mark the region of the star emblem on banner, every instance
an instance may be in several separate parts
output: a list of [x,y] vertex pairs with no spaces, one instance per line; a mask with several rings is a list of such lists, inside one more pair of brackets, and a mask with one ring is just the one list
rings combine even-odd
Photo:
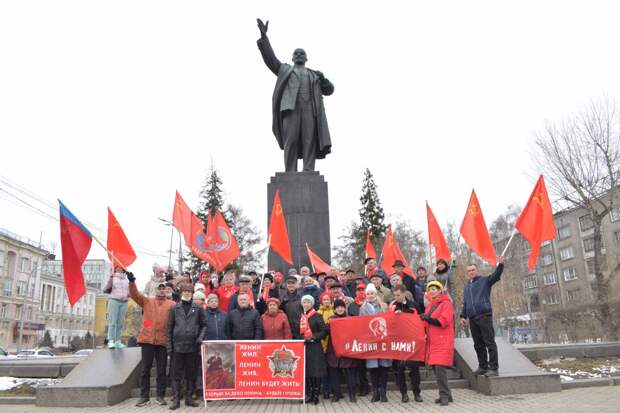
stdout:
[[266,357],[269,361],[269,366],[272,372],[273,377],[291,378],[294,377],[295,371],[297,369],[298,361],[301,357],[296,355],[293,351],[289,349],[283,344],[280,349],[275,349],[272,355]]

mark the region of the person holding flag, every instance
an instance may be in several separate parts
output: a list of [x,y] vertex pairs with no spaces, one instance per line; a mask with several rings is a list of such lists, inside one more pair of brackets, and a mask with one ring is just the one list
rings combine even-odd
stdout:
[[490,276],[481,276],[477,264],[471,262],[466,268],[468,280],[464,288],[463,306],[460,314],[461,324],[464,327],[468,325],[474,342],[474,347],[477,355],[479,366],[475,373],[489,377],[498,376],[498,355],[493,324],[492,308],[490,296],[492,286],[500,280],[504,267],[504,257],[500,255],[497,259],[498,266]]
[[109,349],[122,348],[127,347],[121,341],[121,337],[127,312],[129,293],[129,282],[126,275],[121,266],[116,265],[105,286],[103,292],[108,295],[107,306],[107,310],[108,332],[107,336]]

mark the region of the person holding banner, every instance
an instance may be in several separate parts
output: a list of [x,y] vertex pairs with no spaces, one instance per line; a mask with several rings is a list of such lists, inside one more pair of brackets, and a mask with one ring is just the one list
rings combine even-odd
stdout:
[[453,363],[454,345],[454,312],[452,302],[448,296],[443,293],[445,287],[437,280],[428,282],[427,287],[427,291],[430,297],[429,304],[421,318],[427,322],[427,341],[426,364],[432,367],[435,373],[439,391],[439,398],[434,402],[446,407],[453,399],[448,384],[447,370],[452,367]]
[[[370,372],[373,391],[373,396],[370,402],[388,402],[387,395],[387,382],[388,370],[392,364],[392,360],[378,359],[366,359],[366,367]],[[373,284],[369,284],[365,290],[366,299],[364,304],[360,307],[360,315],[374,315],[386,312],[386,305],[380,299],[377,294],[377,290]]]
[[326,359],[320,342],[328,335],[328,329],[321,315],[314,309],[315,301],[311,295],[304,295],[301,300],[301,304],[303,309],[299,324],[299,334],[305,340],[306,365],[306,403],[318,404],[321,379],[327,375]]
[[206,333],[207,326],[204,311],[196,303],[192,302],[193,288],[190,283],[182,283],[181,288],[181,301],[170,310],[166,339],[168,355],[172,358],[172,383],[173,399],[169,410],[175,410],[180,407],[181,391],[181,381],[184,377],[186,386],[185,399],[186,406],[197,407],[198,405],[192,398],[196,383],[197,348],[203,340]]
[[492,287],[496,282],[500,281],[504,266],[504,257],[500,255],[497,259],[498,264],[494,272],[488,276],[480,276],[478,266],[473,263],[467,266],[467,275],[469,280],[464,287],[464,297],[460,320],[462,326],[469,324],[470,331],[474,342],[474,347],[477,355],[479,366],[475,373],[489,377],[498,376],[498,355],[493,324],[492,309],[490,296]]
[[[415,402],[422,402],[420,383],[420,371],[419,373],[420,362],[412,361],[395,361],[397,370],[396,375],[396,381],[399,387],[401,394],[401,400],[404,404],[410,401],[407,392],[406,374],[406,369],[409,368],[409,375]],[[417,302],[407,299],[407,290],[402,284],[396,286],[393,290],[395,299],[389,306],[389,311],[398,314],[405,313],[422,315],[422,308]]]
[[[333,393],[333,402],[337,402],[342,399],[341,384],[341,375],[345,377],[349,396],[349,401],[353,402],[357,402],[356,397],[356,392],[357,372],[356,367],[357,363],[355,359],[344,357],[337,357],[332,343],[329,339],[327,348],[326,359],[328,364],[329,370],[330,385]],[[347,317],[346,306],[344,300],[336,299],[334,302],[334,313],[329,320],[343,318]]]

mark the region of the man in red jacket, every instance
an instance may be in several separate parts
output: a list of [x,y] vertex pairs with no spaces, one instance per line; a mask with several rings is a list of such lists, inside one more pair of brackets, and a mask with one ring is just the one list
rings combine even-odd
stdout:
[[447,369],[453,366],[454,340],[454,312],[452,302],[448,296],[443,293],[443,285],[438,281],[431,281],[427,284],[426,289],[430,296],[430,300],[423,315],[421,315],[421,319],[427,322],[427,341],[426,364],[433,367],[437,380],[439,392],[439,398],[434,402],[445,406],[454,400],[448,385]]

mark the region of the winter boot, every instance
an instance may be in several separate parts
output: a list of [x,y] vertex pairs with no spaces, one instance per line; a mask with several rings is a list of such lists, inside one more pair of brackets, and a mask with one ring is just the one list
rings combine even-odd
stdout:
[[401,402],[403,403],[407,403],[409,402],[409,398],[407,393],[406,391],[404,392],[401,391]]
[[171,410],[176,410],[180,408],[180,382],[175,380],[172,383],[172,388],[173,396],[170,407],[168,408]]
[[379,391],[380,401],[383,402],[388,402],[386,391],[386,388],[380,388]]
[[185,405],[189,407],[197,407],[199,406],[197,402],[192,399],[192,394],[194,391],[193,386],[188,386],[188,388],[186,391],[185,401]]

